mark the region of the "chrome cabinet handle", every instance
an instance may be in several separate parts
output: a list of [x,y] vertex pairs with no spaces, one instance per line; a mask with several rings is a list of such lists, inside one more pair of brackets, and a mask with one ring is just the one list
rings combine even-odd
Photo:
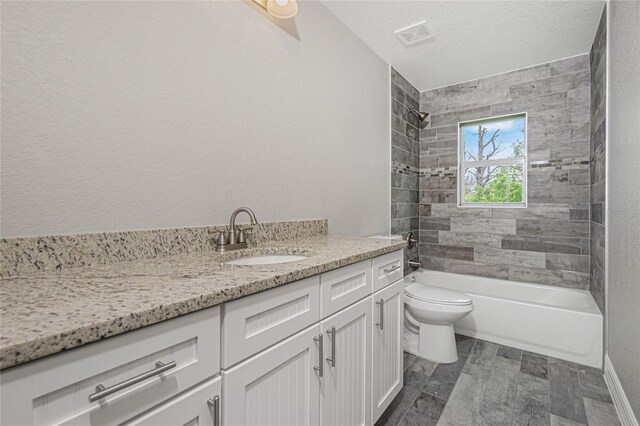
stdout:
[[220,426],[220,397],[216,395],[216,396],[212,398],[207,400],[208,405],[213,411],[214,422],[214,426]]
[[331,356],[326,358],[329,363],[330,363],[331,367],[335,367],[336,351],[335,327],[336,326],[334,326],[330,329],[326,330],[326,333],[330,335],[331,339]]
[[89,402],[93,402],[140,382],[176,367],[176,361],[172,361],[166,364],[159,361],[155,363],[156,368],[124,381],[107,388],[103,384],[99,384],[95,387],[96,392],[88,397]]
[[379,301],[375,302],[379,309],[379,322],[375,324],[381,329],[379,330],[384,330],[384,300],[382,297]]
[[400,264],[395,266],[391,268],[385,269],[384,268],[384,272],[387,274],[389,274],[401,268]]
[[313,366],[314,370],[318,372],[318,377],[323,377],[324,368],[323,357],[323,335],[321,332],[318,337],[313,337],[314,341],[318,342],[319,361],[318,366]]

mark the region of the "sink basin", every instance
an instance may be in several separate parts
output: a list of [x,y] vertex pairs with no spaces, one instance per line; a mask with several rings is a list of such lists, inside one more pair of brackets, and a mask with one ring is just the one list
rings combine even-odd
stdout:
[[279,255],[267,255],[244,257],[227,261],[223,264],[232,265],[242,265],[246,266],[257,265],[265,265],[286,263],[303,260],[308,258],[306,256],[298,255]]

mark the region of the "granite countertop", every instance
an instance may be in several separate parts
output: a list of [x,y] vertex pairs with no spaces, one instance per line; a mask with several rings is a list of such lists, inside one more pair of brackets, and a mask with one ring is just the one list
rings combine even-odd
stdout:
[[[355,237],[319,236],[286,241],[280,241],[253,248],[221,254],[211,251],[183,254],[153,259],[119,262],[98,266],[74,268],[56,272],[0,279],[0,370],[162,321],[285,284],[363,260],[404,248],[406,242]],[[220,263],[235,257],[261,254],[300,254],[310,256],[304,260],[283,264],[252,266],[225,265]]]

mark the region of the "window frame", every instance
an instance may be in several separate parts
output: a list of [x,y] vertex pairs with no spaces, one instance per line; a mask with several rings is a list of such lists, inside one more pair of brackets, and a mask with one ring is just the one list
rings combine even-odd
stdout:
[[[484,208],[527,208],[528,204],[527,182],[528,166],[528,117],[527,112],[519,112],[496,116],[458,122],[458,178],[457,207]],[[464,162],[464,144],[462,128],[469,125],[503,120],[506,118],[524,118],[524,157],[517,159],[505,159],[476,161]],[[523,201],[520,203],[470,203],[464,202],[464,170],[471,167],[478,166],[511,166],[514,165],[522,165],[523,169],[522,174],[522,184],[523,188],[522,193]]]

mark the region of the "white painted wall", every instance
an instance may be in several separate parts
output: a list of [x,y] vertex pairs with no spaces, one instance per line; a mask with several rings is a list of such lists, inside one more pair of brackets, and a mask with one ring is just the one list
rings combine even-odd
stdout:
[[640,78],[637,73],[640,68],[640,4],[636,1],[609,1],[608,55],[609,59],[607,72],[609,81],[608,94],[608,171],[607,183],[608,201],[608,215],[607,222],[609,229],[607,241],[608,289],[608,354],[636,417],[640,418],[640,265],[638,261],[640,252],[640,151],[638,146],[640,131]]
[[261,221],[328,217],[331,232],[364,235],[388,231],[390,206],[389,67],[320,3],[304,1],[294,22],[273,20],[253,2],[112,2],[2,2],[2,55],[1,236],[6,237],[204,225],[226,223],[233,208],[243,205],[251,207]]

